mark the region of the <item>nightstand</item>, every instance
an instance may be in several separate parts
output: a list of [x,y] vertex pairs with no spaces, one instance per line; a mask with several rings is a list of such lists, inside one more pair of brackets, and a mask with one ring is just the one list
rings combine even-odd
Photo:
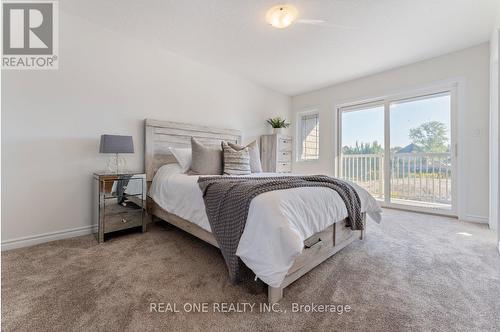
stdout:
[[144,214],[146,195],[146,175],[141,172],[131,172],[118,174],[102,172],[93,174],[94,184],[94,221],[98,226],[97,238],[99,243],[104,242],[105,235],[113,232],[137,227],[141,227],[142,232],[146,232],[146,219]]

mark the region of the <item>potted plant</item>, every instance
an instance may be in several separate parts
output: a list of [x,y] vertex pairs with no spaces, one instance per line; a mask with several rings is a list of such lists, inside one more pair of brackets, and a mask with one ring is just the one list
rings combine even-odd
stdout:
[[278,116],[278,117],[271,118],[267,120],[267,124],[268,123],[272,126],[273,130],[273,134],[282,134],[284,128],[288,128],[290,125],[291,124],[285,121],[287,120],[283,118]]

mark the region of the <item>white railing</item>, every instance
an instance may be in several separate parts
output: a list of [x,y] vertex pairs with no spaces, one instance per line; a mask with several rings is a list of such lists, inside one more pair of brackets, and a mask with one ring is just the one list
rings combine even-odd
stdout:
[[[390,172],[391,198],[432,203],[451,204],[451,153],[392,153],[390,160]],[[341,156],[340,172],[343,178],[358,183],[376,197],[383,198],[384,194],[384,154],[348,154]]]
[[383,166],[384,154],[350,154],[341,156],[341,177],[359,184],[377,198],[382,198],[384,191],[384,171]]

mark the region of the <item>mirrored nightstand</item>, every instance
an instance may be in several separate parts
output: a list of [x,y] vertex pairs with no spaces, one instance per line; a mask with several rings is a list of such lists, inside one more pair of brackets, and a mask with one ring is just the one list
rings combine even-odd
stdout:
[[144,173],[140,172],[133,172],[117,174],[103,172],[101,173],[94,173],[94,187],[93,191],[95,196],[93,200],[94,204],[94,221],[98,226],[97,238],[99,243],[105,242],[105,235],[113,232],[133,228],[141,229],[144,233],[146,230],[145,204],[146,200],[146,177]]

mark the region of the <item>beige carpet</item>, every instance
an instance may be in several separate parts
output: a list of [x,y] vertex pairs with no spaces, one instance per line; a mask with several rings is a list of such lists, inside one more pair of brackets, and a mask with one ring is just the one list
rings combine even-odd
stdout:
[[[179,310],[184,303],[209,302],[211,309],[214,302],[241,302],[258,303],[266,301],[265,290],[259,282],[247,281],[238,287],[228,284],[225,266],[218,250],[171,226],[153,225],[146,234],[135,233],[113,238],[100,246],[91,235],[2,253],[2,326],[5,331],[82,330],[120,331],[169,330],[273,330],[290,331],[315,329],[319,330],[466,331],[491,331],[500,329],[500,258],[494,243],[494,232],[483,225],[463,223],[453,219],[386,210],[382,225],[369,222],[366,240],[354,243],[290,286],[280,307],[285,313],[185,313],[149,313],[150,302],[176,303]],[[291,313],[292,303],[347,304],[353,309],[348,313]]]

